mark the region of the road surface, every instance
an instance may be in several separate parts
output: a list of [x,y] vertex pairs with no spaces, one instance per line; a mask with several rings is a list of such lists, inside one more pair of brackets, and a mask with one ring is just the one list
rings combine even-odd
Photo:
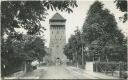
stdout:
[[89,62],[88,68],[85,70],[77,68],[70,66],[63,66],[57,65],[59,66],[54,66],[42,67],[44,66],[39,67],[35,70],[31,72],[15,77],[15,78],[24,79],[119,79],[116,77],[110,76],[100,73],[96,73],[91,70],[93,69],[89,69],[92,67],[89,68],[89,65],[92,66],[91,65]]

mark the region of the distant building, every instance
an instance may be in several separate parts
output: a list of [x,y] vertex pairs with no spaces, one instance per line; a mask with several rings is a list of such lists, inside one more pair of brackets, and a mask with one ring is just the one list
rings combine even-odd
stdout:
[[64,47],[66,43],[66,38],[65,27],[66,19],[65,19],[58,13],[57,13],[49,20],[50,28],[50,42],[49,46],[51,54],[52,61],[54,62],[58,59],[62,59],[60,60],[65,61],[66,59],[66,57],[63,52],[64,51]]

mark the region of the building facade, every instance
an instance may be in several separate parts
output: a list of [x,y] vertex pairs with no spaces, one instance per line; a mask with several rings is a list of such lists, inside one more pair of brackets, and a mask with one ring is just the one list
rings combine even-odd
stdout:
[[51,54],[52,61],[55,62],[56,62],[57,59],[61,59],[59,60],[64,61],[66,60],[66,57],[63,52],[64,51],[64,47],[66,43],[66,38],[65,27],[66,19],[65,19],[58,13],[57,13],[49,20],[50,28],[50,42],[49,46]]

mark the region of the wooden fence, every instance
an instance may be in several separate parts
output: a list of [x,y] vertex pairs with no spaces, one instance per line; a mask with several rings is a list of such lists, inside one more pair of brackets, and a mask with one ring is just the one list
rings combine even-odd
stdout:
[[93,65],[93,71],[96,72],[100,72],[108,74],[108,73],[113,75],[115,75],[113,74],[117,72],[119,77],[122,78],[127,78],[128,77],[127,72],[128,71],[127,67],[127,63],[125,62],[94,62]]

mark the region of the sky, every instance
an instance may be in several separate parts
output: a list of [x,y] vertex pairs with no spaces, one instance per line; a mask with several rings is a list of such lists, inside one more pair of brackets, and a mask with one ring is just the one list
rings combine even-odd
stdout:
[[[84,22],[86,18],[87,14],[88,11],[90,6],[95,2],[93,1],[97,1],[95,0],[77,0],[78,7],[73,9],[73,13],[70,13],[70,14],[67,12],[55,11],[49,10],[48,13],[49,15],[45,17],[47,17],[46,20],[41,22],[42,26],[43,26],[47,29],[46,30],[44,33],[44,38],[46,39],[45,44],[46,42],[46,46],[49,46],[50,34],[50,29],[49,31],[50,26],[49,23],[49,19],[57,12],[62,15],[66,20],[67,18],[66,25],[66,42],[68,42],[68,40],[73,33],[74,35],[74,31],[78,28],[77,27],[80,29],[81,29]],[[110,13],[115,15],[116,20],[118,24],[119,29],[122,30],[123,33],[127,36],[128,36],[127,33],[128,35],[128,27],[126,25],[128,22],[128,21],[125,23],[121,23],[123,22],[119,20],[119,17],[123,15],[123,13],[119,11],[116,7],[115,2],[114,4],[114,0],[98,0],[100,1],[104,4],[104,8],[108,8],[106,9],[110,10]]]
[[[49,46],[50,35],[50,31],[49,28],[50,30],[49,20],[54,14],[58,12],[60,14],[66,19],[67,19],[66,24],[66,42],[68,42],[68,40],[73,33],[74,35],[74,31],[78,28],[77,27],[80,29],[81,29],[86,18],[88,10],[89,10],[89,7],[97,0],[77,0],[78,7],[73,9],[73,13],[70,13],[70,14],[67,12],[56,11],[48,10],[48,14],[50,14],[46,16],[46,20],[45,21],[41,21],[42,28],[43,27],[47,28],[46,29],[46,31],[44,31],[43,36],[44,34],[43,38],[45,39],[45,44],[48,48]],[[122,31],[123,34],[128,37],[128,26],[127,28],[128,21],[124,23],[121,23],[123,22],[119,20],[119,17],[123,16],[123,12],[119,11],[116,7],[116,3],[115,5],[114,0],[98,0],[100,1],[104,4],[104,8],[108,9],[112,15],[113,13],[118,24],[118,28]],[[21,31],[19,32],[25,31],[21,29],[17,29],[17,31]]]

